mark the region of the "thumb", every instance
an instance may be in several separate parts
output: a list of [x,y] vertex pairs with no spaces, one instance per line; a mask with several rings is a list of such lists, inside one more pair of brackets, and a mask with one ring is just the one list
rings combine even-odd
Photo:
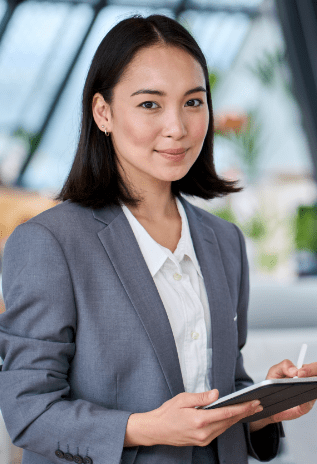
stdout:
[[219,391],[216,389],[212,390],[198,393],[187,393],[185,397],[184,398],[184,407],[193,407],[200,408],[203,406],[210,405],[208,404],[212,403],[218,399],[219,395]]

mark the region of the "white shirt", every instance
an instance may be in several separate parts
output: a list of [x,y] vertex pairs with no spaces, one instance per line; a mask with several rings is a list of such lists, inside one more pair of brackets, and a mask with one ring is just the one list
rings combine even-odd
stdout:
[[121,203],[122,208],[130,224],[163,303],[169,320],[176,344],[185,391],[195,393],[210,390],[211,368],[211,325],[209,305],[203,278],[193,245],[188,224],[186,213],[180,201],[177,197],[176,202],[182,221],[182,228],[181,237],[174,253],[154,240],[125,205]]

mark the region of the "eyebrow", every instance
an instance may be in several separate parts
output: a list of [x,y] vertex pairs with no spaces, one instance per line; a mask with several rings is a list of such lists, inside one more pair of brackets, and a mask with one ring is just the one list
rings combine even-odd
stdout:
[[[166,93],[162,91],[149,89],[141,89],[131,94],[131,97],[135,95],[144,94],[152,94],[162,96],[166,96]],[[198,92],[207,92],[205,88],[201,86],[198,86],[185,92],[184,96],[190,95],[190,94]]]

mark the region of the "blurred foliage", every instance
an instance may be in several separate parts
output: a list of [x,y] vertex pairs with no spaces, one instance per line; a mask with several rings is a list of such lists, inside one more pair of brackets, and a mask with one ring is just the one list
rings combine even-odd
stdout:
[[258,259],[260,267],[263,268],[267,271],[272,271],[277,266],[278,262],[278,256],[277,254],[273,254],[261,253]]
[[265,223],[265,219],[261,217],[258,213],[251,218],[247,221],[243,223],[239,222],[236,217],[231,207],[228,206],[217,210],[209,210],[213,214],[227,221],[235,224],[241,229],[245,236],[246,236],[253,240],[262,240],[266,235],[268,231]]
[[22,127],[20,127],[14,131],[13,134],[14,137],[22,139],[25,142],[28,153],[33,153],[38,147],[42,138],[42,134],[39,132],[30,132],[26,130]]
[[[259,175],[259,164],[261,153],[261,123],[258,109],[248,110],[248,123],[238,131],[231,130],[223,131],[215,131],[215,137],[220,136],[234,144],[235,152],[241,164],[241,167],[246,174],[250,183],[253,183]],[[245,66],[253,75],[257,77],[263,86],[268,88],[273,87],[279,82],[290,96],[294,96],[291,89],[291,74],[287,62],[286,53],[282,50],[278,49],[272,52],[265,50],[261,57],[257,59],[253,65],[247,64]]]
[[299,206],[297,212],[295,223],[295,243],[297,250],[304,250],[313,252],[317,253],[317,205],[313,205],[309,206]]
[[293,97],[292,84],[292,79],[290,69],[288,65],[288,60],[286,52],[280,49],[276,49],[274,52],[264,51],[262,57],[257,59],[254,65],[246,64],[246,68],[256,77],[259,79],[262,84],[266,87],[270,87],[274,86],[277,80],[278,74],[282,75],[282,84],[285,91],[289,96]]
[[256,252],[254,257],[254,261],[257,267],[266,273],[270,273],[276,270],[277,266],[289,258],[292,249],[277,252],[276,251],[272,252],[271,246],[266,240],[271,238],[282,225],[292,227],[292,223],[289,219],[273,218],[267,218],[264,212],[258,211],[249,219],[243,222],[238,220],[230,205],[216,210],[211,209],[208,211],[213,214],[237,225],[242,231],[244,235],[254,243]]
[[248,221],[244,224],[241,224],[242,231],[243,231],[245,235],[254,240],[260,240],[264,238],[266,236],[267,232],[267,228],[264,219],[259,216],[260,215],[256,215],[253,217]]
[[259,174],[259,164],[261,152],[261,145],[260,141],[261,133],[261,127],[257,110],[255,109],[248,112],[248,124],[239,131],[233,131],[219,132],[215,133],[215,136],[220,136],[233,144],[235,149],[235,153],[239,159],[242,169],[246,174],[250,183],[255,181],[255,180]]
[[209,211],[213,214],[229,222],[231,222],[237,224],[238,222],[235,215],[234,215],[233,211],[230,207],[227,207],[216,210]]
[[270,86],[273,84],[278,68],[285,64],[285,55],[283,51],[279,50],[272,52],[266,51],[263,52],[262,57],[257,59],[254,65],[246,64],[247,69],[258,78],[264,86]]
[[218,83],[219,81],[219,75],[215,70],[213,71],[209,71],[208,76],[209,74],[209,81],[211,93],[213,93],[212,92]]
[[[256,266],[266,272],[276,271],[280,266],[285,266],[294,249],[294,241],[297,248],[317,252],[317,206],[311,208],[309,215],[299,212],[297,218],[282,217],[273,209],[260,209],[250,218],[242,222],[238,221],[229,201],[226,207],[210,212],[230,222],[235,223],[249,240],[253,242],[255,254],[254,259]],[[241,124],[234,128],[226,120],[215,133],[215,137],[222,137],[233,145],[234,153],[238,159],[241,168],[247,177],[247,183],[255,184],[260,173],[261,147],[264,142],[261,121],[259,114],[259,109],[255,108],[247,112],[247,123],[243,123],[243,118],[240,114]],[[292,90],[292,78],[286,54],[283,50],[278,49],[272,52],[267,51],[250,65],[246,65],[249,70],[259,81],[263,90],[280,88],[286,92],[290,98],[294,98]],[[282,229],[286,236],[292,240],[285,240],[285,246],[275,247],[274,242]]]

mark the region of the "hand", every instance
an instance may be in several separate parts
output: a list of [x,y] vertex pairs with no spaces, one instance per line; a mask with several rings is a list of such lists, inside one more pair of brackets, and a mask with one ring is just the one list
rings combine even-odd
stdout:
[[[300,378],[317,376],[317,363],[306,364],[305,363],[301,369],[297,369],[295,365],[289,360],[285,360],[280,363],[271,367],[267,375],[266,379],[273,379],[292,378],[297,375]],[[295,407],[261,420],[250,423],[250,431],[252,432],[260,429],[271,423],[275,423],[283,421],[292,420],[296,419],[308,413],[315,404],[316,400],[314,400]]]
[[[200,393],[181,393],[164,403],[158,408],[152,411],[140,414],[134,420],[139,421],[138,426],[136,423],[132,424],[132,430],[135,438],[129,444],[129,436],[126,438],[124,446],[135,446],[139,444],[146,446],[152,446],[158,444],[177,446],[205,446],[230,427],[244,417],[251,415],[262,410],[259,401],[243,403],[238,405],[224,407],[212,410],[196,409],[195,406],[205,406],[217,400],[219,395],[218,389]],[[128,429],[130,418],[133,422],[133,413],[129,418],[127,428]]]

